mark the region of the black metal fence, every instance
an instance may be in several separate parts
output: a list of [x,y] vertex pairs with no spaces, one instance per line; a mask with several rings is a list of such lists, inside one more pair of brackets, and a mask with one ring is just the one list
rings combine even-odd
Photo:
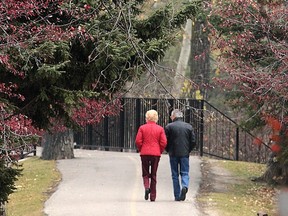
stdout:
[[232,160],[248,161],[250,162],[265,163],[269,159],[270,149],[265,143],[259,144],[255,144],[254,141],[257,138],[247,131],[243,130],[237,123],[228,117],[219,110],[212,105],[205,101],[204,102],[204,107],[203,122],[204,126],[203,139],[203,154],[220,158]]
[[106,117],[99,124],[86,126],[83,131],[74,133],[74,139],[78,148],[120,151],[129,151],[136,152],[135,139],[139,126],[145,123],[145,114],[147,110],[152,109],[157,110],[159,117],[158,124],[164,127],[171,121],[170,118],[171,111],[175,108],[181,109],[184,113],[184,120],[192,125],[195,130],[197,145],[194,154],[204,155],[231,160],[237,160],[259,162],[266,162],[270,150],[265,145],[257,146],[252,143],[254,139],[253,135],[243,130],[232,120],[226,116],[206,101],[202,100],[186,99],[166,99],[136,98],[123,98],[121,103],[123,107],[118,116],[110,117]]
[[74,139],[77,144],[77,147],[92,149],[119,150],[117,151],[136,151],[136,147],[134,142],[139,126],[145,123],[145,114],[149,109],[153,109],[157,110],[159,117],[158,125],[164,126],[170,122],[170,114],[173,108],[178,108],[185,111],[185,115],[184,120],[190,123],[194,126],[197,137],[197,143],[201,142],[201,136],[203,123],[201,122],[203,119],[200,114],[202,111],[203,101],[180,99],[181,100],[167,99],[154,99],[122,98],[122,104],[123,108],[120,112],[118,116],[109,117],[105,117],[102,122],[96,125],[90,125],[82,129],[84,131],[75,133]]

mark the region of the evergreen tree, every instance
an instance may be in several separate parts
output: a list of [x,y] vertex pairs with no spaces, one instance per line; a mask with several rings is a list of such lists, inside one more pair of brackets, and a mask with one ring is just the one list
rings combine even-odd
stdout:
[[145,3],[141,0],[127,2],[123,1],[97,0],[85,1],[59,1],[47,0],[31,2],[38,6],[30,12],[20,10],[17,6],[17,1],[4,1],[1,14],[9,14],[12,6],[15,11],[8,20],[0,19],[7,28],[0,34],[3,48],[0,53],[2,58],[0,71],[1,75],[1,83],[7,86],[10,82],[15,86],[11,90],[15,96],[1,92],[1,100],[15,108],[15,113],[23,113],[33,120],[34,124],[41,128],[46,128],[51,125],[51,118],[62,118],[69,127],[73,124],[71,109],[79,104],[79,99],[86,97],[111,99],[113,94],[123,89],[125,83],[140,75],[148,66],[161,59],[165,51],[174,41],[177,28],[197,12],[200,2],[196,1],[187,4],[176,13],[170,5],[156,11],[148,17],[144,17],[140,7]]

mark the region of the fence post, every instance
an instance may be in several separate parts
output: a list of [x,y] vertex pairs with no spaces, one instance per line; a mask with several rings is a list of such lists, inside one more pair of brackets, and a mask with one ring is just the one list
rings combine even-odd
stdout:
[[[135,123],[136,129],[135,131],[137,135],[137,132],[140,126],[141,122],[140,123],[141,115],[140,117],[141,113],[141,102],[139,98],[136,99],[135,115]],[[138,150],[136,147],[136,151],[138,152]]]
[[37,144],[34,143],[33,146],[33,156],[36,156],[37,150]]
[[170,117],[172,110],[173,112],[174,106],[174,99],[168,99],[169,107],[169,121],[168,122],[170,123],[172,121]]
[[[124,111],[125,110],[121,110],[120,113],[120,117],[119,121],[120,125],[119,132],[120,137],[119,142],[120,140],[120,145],[119,145],[121,149],[120,151],[123,152],[124,148],[124,138],[125,128],[124,130],[125,126]],[[124,100],[122,97],[121,102],[121,106],[124,106],[122,105],[126,103],[122,100]]]
[[136,128],[136,132],[140,126],[141,122],[140,124],[141,106],[141,102],[139,98],[137,98],[136,101],[136,115],[135,120]]
[[93,146],[92,139],[92,131],[93,133],[92,129],[92,125],[89,125],[87,126],[88,130],[88,144],[90,149],[93,149],[93,147],[92,144]]
[[204,143],[203,143],[204,127],[204,100],[201,100],[200,103],[200,128],[199,126],[200,130],[198,134],[200,135],[199,140],[199,145],[200,155],[202,158],[203,154],[203,149]]
[[104,145],[105,151],[109,151],[109,148],[106,146],[110,146],[109,143],[109,130],[108,132],[109,128],[108,122],[108,118],[107,115],[104,119]]
[[236,130],[236,139],[235,154],[235,160],[238,161],[239,159],[239,127],[237,127]]
[[191,124],[190,120],[191,122],[190,114],[191,116],[191,112],[190,105],[188,99],[186,99],[186,103],[185,114],[184,118],[185,116],[185,122],[189,123],[190,124]]

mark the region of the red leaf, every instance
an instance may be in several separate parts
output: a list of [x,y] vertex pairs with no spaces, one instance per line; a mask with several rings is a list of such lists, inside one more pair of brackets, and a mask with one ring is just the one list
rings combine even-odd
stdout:
[[272,144],[271,146],[271,150],[276,153],[280,152],[281,148],[278,144]]
[[267,120],[267,124],[271,126],[272,129],[276,131],[280,131],[282,126],[282,124],[276,119],[272,117],[268,117]]
[[274,134],[270,136],[270,138],[272,141],[279,142],[281,138],[279,137],[281,136],[277,135]]
[[260,146],[262,144],[262,140],[260,138],[256,138],[253,140],[253,144]]

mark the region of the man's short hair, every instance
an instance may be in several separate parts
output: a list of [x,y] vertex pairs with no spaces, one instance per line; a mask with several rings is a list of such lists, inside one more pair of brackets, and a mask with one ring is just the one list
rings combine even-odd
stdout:
[[171,116],[172,116],[176,118],[183,118],[183,112],[182,111],[178,109],[174,109],[171,114]]
[[156,123],[158,120],[158,115],[157,111],[152,109],[153,110],[149,110],[147,111],[145,116],[147,121],[152,121]]

